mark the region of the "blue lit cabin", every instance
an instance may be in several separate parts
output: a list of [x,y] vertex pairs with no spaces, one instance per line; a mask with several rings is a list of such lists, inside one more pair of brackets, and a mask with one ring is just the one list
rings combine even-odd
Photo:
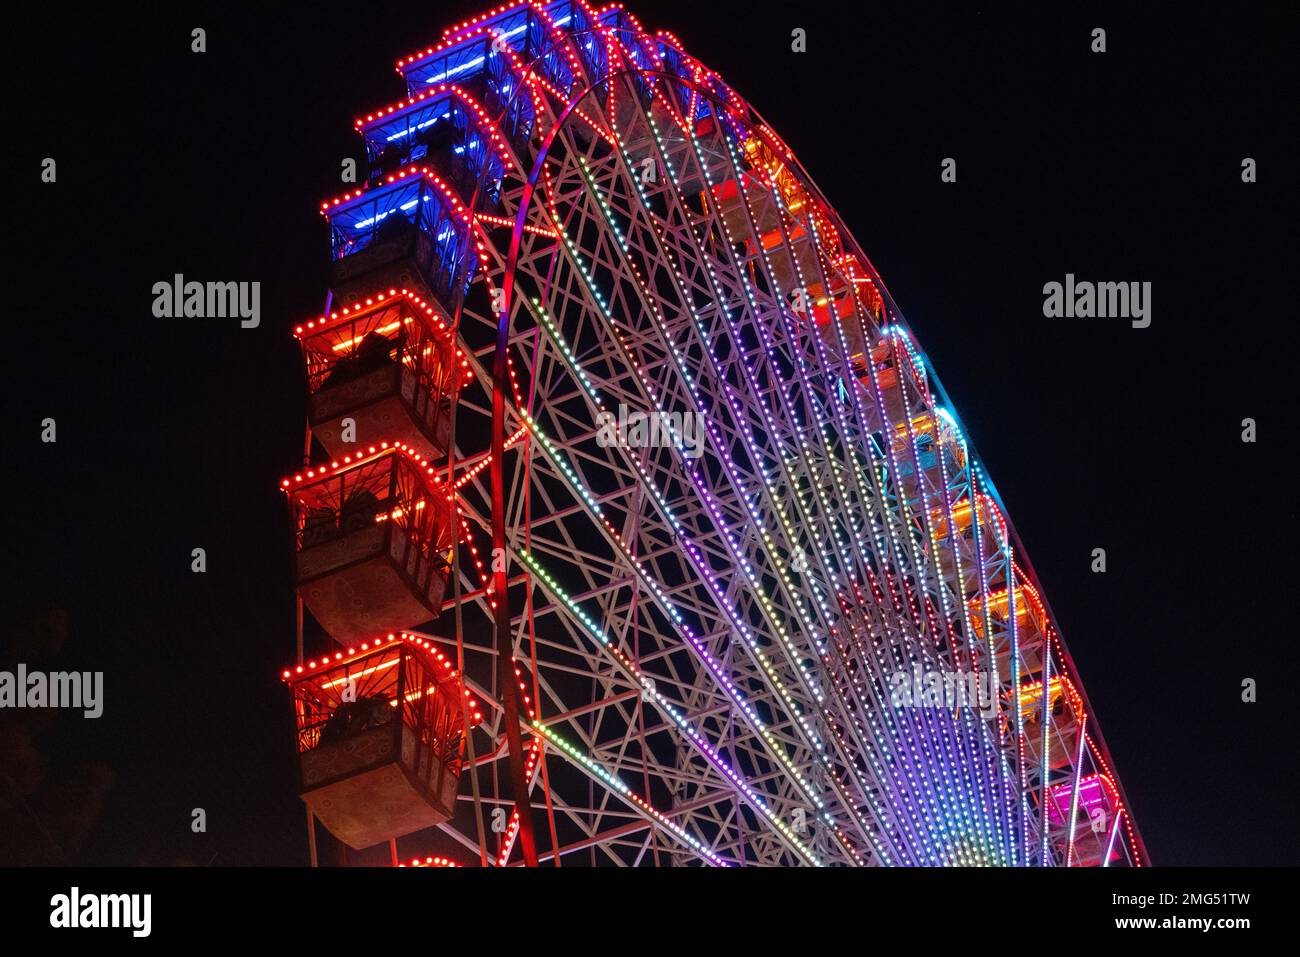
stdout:
[[[897,461],[900,483],[907,492],[909,507],[915,511],[921,506],[921,495],[930,495],[930,501],[942,501],[941,497],[936,498],[942,491],[946,482],[951,482],[966,466],[965,448],[960,439],[960,434],[944,409],[933,412],[924,411],[914,416],[909,423],[899,422],[894,429],[894,455]],[[917,479],[917,464],[925,475],[927,484],[923,487]]]
[[[553,27],[564,31],[574,20],[574,8],[578,12],[579,22],[585,24],[587,19],[579,4],[564,1],[543,5],[550,22],[529,4],[520,4],[492,15],[479,18],[452,34],[445,48],[412,56],[399,63],[399,69],[407,84],[408,94],[414,95],[434,85],[445,83],[478,83],[485,74],[491,80],[498,57],[492,47],[492,37],[497,36],[527,64],[554,44]],[[548,56],[542,66],[542,77],[565,91],[572,78],[566,58],[560,55],[555,57]],[[508,94],[510,90],[495,90]]]
[[573,19],[568,2],[549,5],[546,9],[555,22],[555,27],[529,5],[520,5],[481,20],[459,32],[445,48],[406,58],[398,64],[411,98],[442,84],[455,84],[475,96],[494,120],[500,117],[499,130],[517,149],[533,135],[535,119],[530,96],[517,94],[521,79],[516,73],[509,57],[493,45],[496,36],[526,64],[538,59],[534,68],[545,81],[561,91],[568,91],[574,79],[571,65],[563,50],[556,48],[554,28],[567,26]]
[[[603,26],[614,29],[616,38],[620,41],[623,49],[636,68],[657,72],[660,68],[653,54],[657,52],[661,55],[667,44],[642,33],[633,17],[621,7],[611,7],[603,12],[600,19]],[[636,75],[633,80],[642,103],[650,103],[652,89],[651,82],[641,75]]]
[[414,171],[393,182],[363,190],[322,210],[329,220],[332,258],[330,285],[339,306],[350,306],[380,291],[404,288],[416,291],[422,298],[439,301],[449,313],[454,313],[454,301],[468,286],[475,265],[465,222],[452,199],[422,172]]
[[[692,91],[689,82],[694,71],[681,53],[668,41],[639,34],[632,16],[615,6],[598,13],[572,0],[541,4],[545,16],[529,4],[519,4],[473,21],[451,34],[445,45],[403,59],[398,65],[411,98],[441,84],[456,84],[474,95],[494,119],[503,115],[498,128],[517,149],[532,136],[534,123],[530,98],[516,94],[520,80],[508,56],[493,47],[497,37],[525,64],[530,64],[543,81],[566,95],[576,82],[587,83],[574,75],[572,54],[588,80],[604,76],[609,61],[604,30],[612,28],[636,67],[666,74],[671,93],[684,113],[691,109]],[[631,79],[643,106],[651,103],[652,83],[639,75]],[[603,108],[607,103],[607,90],[603,83],[594,93]],[[710,109],[697,102],[698,120],[708,116]],[[581,135],[581,123],[572,128]]]
[[435,170],[467,207],[473,202],[476,210],[487,211],[495,209],[498,203],[504,166],[502,157],[493,149],[489,122],[475,110],[474,104],[456,89],[446,89],[416,98],[401,108],[382,116],[358,122],[358,129],[364,139],[372,183],[377,184],[385,177],[411,165],[427,166]]
[[[571,34],[582,66],[588,77],[593,79],[606,75],[607,53],[604,37],[600,32],[602,25],[596,20],[579,4],[570,3],[562,5],[567,8],[569,20],[566,27]],[[606,101],[607,88],[603,84],[595,89],[595,95],[603,107]]]
[[657,45],[657,52],[663,71],[669,79],[668,86],[672,98],[680,113],[693,123],[697,137],[713,132],[716,117],[724,114],[714,106],[714,97],[724,103],[733,102],[733,92],[713,73],[703,78],[703,86],[713,97],[700,94],[700,85],[696,82],[694,61],[687,57],[671,43],[660,39]]

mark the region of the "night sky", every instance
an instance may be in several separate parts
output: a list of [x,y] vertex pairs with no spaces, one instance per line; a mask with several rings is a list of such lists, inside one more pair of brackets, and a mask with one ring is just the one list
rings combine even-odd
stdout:
[[[1286,7],[1152,3],[1142,15],[907,3],[791,4],[762,17],[740,0],[630,3],[648,29],[668,28],[746,97],[790,145],[876,265],[938,372],[1028,549],[1080,671],[1155,864],[1297,863],[1294,612],[1295,486],[1290,479],[1296,264],[1296,17]],[[251,13],[182,4],[77,11],[41,4],[6,60],[10,113],[6,384],[4,667],[105,671],[105,716],[92,722],[66,712],[38,722],[0,715],[0,863],[305,864],[305,818],[295,788],[289,700],[278,673],[295,653],[289,524],[277,480],[299,463],[306,402],[293,326],[323,308],[328,244],[317,202],[340,192],[339,161],[360,154],[351,119],[404,93],[392,62],[488,4],[312,4]],[[1070,271],[1081,279],[1152,282],[1153,325],[1140,331],[1119,320],[1045,320],[1041,287]],[[234,319],[155,319],[151,287],[178,272],[192,279],[262,282],[261,328],[244,331]],[[1090,29],[1107,28],[1108,53],[1089,53]],[[188,52],[194,26],[208,30],[208,53]],[[40,161],[57,159],[58,183],[39,183]],[[808,53],[790,53],[792,28],[808,30]],[[958,160],[958,183],[940,183],[942,158]],[[57,419],[58,444],[39,442],[43,418]],[[1241,419],[1258,419],[1259,442],[1241,442]],[[207,549],[208,573],[190,572],[192,548]],[[1240,702],[1245,677],[1260,681],[1258,703]],[[1258,183],[1241,183],[1241,159],[1257,159]],[[208,833],[191,834],[190,811],[207,810]],[[1095,547],[1107,549],[1108,573],[1088,571]]]

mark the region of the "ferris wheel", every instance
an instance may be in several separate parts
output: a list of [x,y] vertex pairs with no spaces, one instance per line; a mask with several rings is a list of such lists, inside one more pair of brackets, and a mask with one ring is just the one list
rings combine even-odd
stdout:
[[540,1],[504,5],[446,30],[440,42],[397,61],[406,98],[356,119],[366,151],[365,183],[321,205],[331,236],[330,301],[324,314],[298,325],[309,389],[308,459],[284,484],[293,517],[297,596],[310,619],[284,677],[298,718],[296,742],[314,862],[323,828],[343,848],[381,848],[393,863],[439,866],[677,866],[986,865],[1145,866],[1147,856],[1075,667],[998,496],[943,390],[876,271],[783,141],[734,90],[665,31],[650,33],[623,7]]

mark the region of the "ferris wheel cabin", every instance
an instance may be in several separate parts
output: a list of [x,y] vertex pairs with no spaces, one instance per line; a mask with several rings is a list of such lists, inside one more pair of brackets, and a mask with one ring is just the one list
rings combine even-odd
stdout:
[[308,609],[333,640],[346,645],[392,629],[412,628],[440,615],[453,539],[450,497],[434,468],[406,446],[383,443],[337,463],[311,468],[281,483],[290,499],[296,532],[296,590]]
[[1064,783],[1053,788],[1048,804],[1048,817],[1052,838],[1059,851],[1063,850],[1071,865],[1088,867],[1107,866],[1122,860],[1122,844],[1119,833],[1126,812],[1114,783],[1108,774],[1096,773],[1082,778],[1076,783]]
[[381,291],[404,288],[415,291],[423,300],[451,303],[468,282],[471,253],[463,207],[445,183],[433,172],[423,167],[410,167],[385,177],[380,185],[344,195],[322,206],[322,213],[329,219],[332,257],[329,279],[334,301],[341,306],[354,306]]
[[449,447],[456,374],[465,370],[465,360],[459,357],[448,322],[442,311],[407,289],[379,294],[296,329],[306,364],[309,398],[309,421],[313,435],[335,459],[380,436],[398,438],[432,463],[445,456]]
[[1029,764],[1037,768],[1043,766],[1044,742],[1047,756],[1045,767],[1049,770],[1058,770],[1068,767],[1075,758],[1086,715],[1080,695],[1068,678],[1057,676],[1049,680],[1046,696],[1041,682],[1022,685],[1019,703],[1025,734],[1024,745]]
[[294,701],[302,799],[332,835],[356,850],[444,822],[452,816],[465,750],[465,711],[473,728],[483,718],[448,658],[425,639],[404,635],[368,643],[283,672]]

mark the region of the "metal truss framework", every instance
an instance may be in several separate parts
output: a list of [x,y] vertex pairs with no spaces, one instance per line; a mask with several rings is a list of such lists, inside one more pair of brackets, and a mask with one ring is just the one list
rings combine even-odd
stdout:
[[[946,397],[875,270],[788,149],[751,107],[667,33],[648,34],[626,10],[566,2],[507,5],[445,32],[442,44],[399,61],[409,99],[357,121],[363,135],[441,95],[466,105],[461,144],[496,158],[467,169],[454,152],[378,172],[365,192],[422,179],[449,196],[465,270],[440,298],[472,374],[454,402],[455,451],[444,464],[456,494],[462,538],[442,616],[424,636],[461,656],[467,685],[487,705],[452,820],[410,840],[426,852],[502,866],[523,862],[492,619],[506,579],[529,817],[544,864],[715,865],[1147,864],[1143,848],[1075,669],[999,500]],[[965,672],[992,676],[990,708],[902,707],[891,696],[899,676]],[[505,351],[503,459],[492,460],[493,365],[502,328]],[[500,465],[506,559],[492,568],[492,466]],[[618,428],[632,416],[650,420],[667,441],[643,442]]]

